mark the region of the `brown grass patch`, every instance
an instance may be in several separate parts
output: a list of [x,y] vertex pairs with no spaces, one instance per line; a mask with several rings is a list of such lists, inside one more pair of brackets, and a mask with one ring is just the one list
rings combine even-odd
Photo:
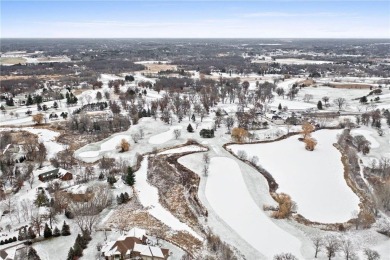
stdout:
[[157,73],[161,71],[172,70],[177,70],[177,65],[167,64],[141,64],[144,65],[147,69],[140,71],[142,73]]

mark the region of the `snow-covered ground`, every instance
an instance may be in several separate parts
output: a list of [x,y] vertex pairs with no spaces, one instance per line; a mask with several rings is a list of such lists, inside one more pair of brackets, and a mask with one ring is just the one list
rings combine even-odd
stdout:
[[174,138],[174,137],[173,133],[175,129],[182,129],[182,126],[174,126],[170,128],[171,129],[167,131],[153,136],[149,138],[149,143],[152,144],[161,144],[166,142]]
[[92,143],[85,146],[76,151],[75,154],[78,157],[82,160],[88,162],[93,162],[97,160],[102,156],[108,153],[117,153],[119,149],[117,147],[121,142],[122,139],[124,139],[130,143],[132,142],[132,137],[131,139],[130,133],[125,134],[123,134],[127,132],[123,132],[121,133],[112,135],[112,136],[102,141],[96,143]]
[[273,223],[269,217],[256,205],[249,193],[246,185],[241,175],[241,171],[237,163],[232,159],[224,157],[212,157],[210,164],[210,172],[207,179],[205,194],[208,201],[217,214],[233,229],[245,240],[268,259],[272,259],[273,256],[283,251],[292,253],[299,258],[302,258],[300,251],[301,244],[299,240]]
[[170,227],[174,230],[183,230],[188,232],[197,238],[201,240],[203,239],[194,231],[189,226],[184,223],[179,221],[174,215],[163,207],[159,202],[159,197],[157,188],[149,184],[147,180],[148,157],[146,155],[142,162],[139,170],[135,173],[137,182],[136,180],[135,188],[138,193],[138,196],[140,201],[144,207],[148,208],[149,213]]
[[288,65],[295,64],[299,65],[306,64],[325,64],[334,63],[330,61],[313,60],[299,59],[289,58],[285,58],[287,59],[276,59],[275,61],[269,60],[264,60],[260,59],[252,60],[253,63],[274,63],[272,62],[283,64],[290,64]]
[[163,154],[171,154],[187,152],[191,152],[206,151],[207,149],[203,147],[196,145],[187,145],[189,146],[185,146],[177,148],[171,149],[158,153],[158,154],[162,155]]
[[390,132],[390,128],[382,121],[382,129],[384,132],[383,136],[379,136],[377,129],[372,127],[366,126],[362,126],[359,128],[351,130],[351,135],[354,136],[358,135],[362,135],[371,143],[370,148],[371,148],[369,153],[365,155],[361,153],[358,154],[360,158],[365,166],[372,167],[372,162],[376,160],[377,166],[380,158],[390,158],[390,137],[389,139]]
[[343,175],[343,166],[341,162],[341,156],[339,152],[333,145],[340,130],[321,130],[313,133],[313,136],[318,142],[316,149],[312,152],[305,150],[303,143],[297,140],[299,136],[293,136],[284,140],[270,143],[256,144],[232,145],[227,147],[237,154],[240,149],[247,153],[249,158],[256,155],[259,159],[259,164],[272,174],[279,186],[279,192],[284,192],[290,195],[297,204],[299,213],[310,220],[326,223],[344,222],[351,218],[351,212],[359,209],[358,205],[359,199],[346,184]]

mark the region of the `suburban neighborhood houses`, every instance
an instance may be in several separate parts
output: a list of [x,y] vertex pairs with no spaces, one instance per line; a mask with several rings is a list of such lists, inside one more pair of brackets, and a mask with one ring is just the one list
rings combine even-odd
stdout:
[[0,62],[0,260],[299,260],[390,260],[390,76],[389,1],[118,1],[6,1],[1,1]]

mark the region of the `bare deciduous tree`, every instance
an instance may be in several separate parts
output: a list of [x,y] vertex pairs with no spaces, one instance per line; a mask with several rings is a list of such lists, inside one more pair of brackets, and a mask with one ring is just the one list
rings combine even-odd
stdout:
[[229,132],[232,126],[233,128],[233,126],[235,122],[235,120],[233,116],[229,116],[225,118],[225,124],[228,129]]
[[209,164],[210,162],[210,157],[208,153],[204,153],[202,159],[205,164]]
[[179,129],[174,129],[173,134],[175,139],[178,139],[181,135],[181,130]]
[[320,236],[316,236],[311,238],[315,251],[315,256],[313,257],[317,258],[318,254],[321,250],[324,245],[324,242],[322,237]]
[[348,238],[343,238],[341,242],[341,249],[343,252],[346,260],[354,260],[355,256],[354,249],[355,251],[355,247],[351,240]]
[[364,248],[364,255],[365,255],[367,260],[379,260],[380,258],[380,256],[378,252],[377,251],[366,248],[365,250]]
[[31,226],[35,229],[39,236],[40,236],[40,232],[43,227],[44,222],[44,218],[43,218],[38,209],[35,209],[32,213],[32,214],[30,222]]
[[276,260],[297,260],[299,259],[290,253],[280,253],[282,254],[275,255],[273,259]]
[[105,208],[110,205],[112,201],[112,197],[110,189],[108,185],[100,185],[92,188],[90,192],[92,198],[85,202],[72,202],[70,206],[70,211],[75,215],[75,221],[81,230],[92,232],[92,229],[97,222],[99,218],[98,214]]
[[338,108],[340,111],[345,105],[346,107],[347,102],[345,98],[340,98],[342,97],[338,98],[337,98],[333,100],[333,102]]
[[333,257],[335,256],[336,252],[340,250],[340,243],[338,237],[334,235],[329,235],[325,237],[324,242],[324,247],[326,251],[326,254],[329,260]]

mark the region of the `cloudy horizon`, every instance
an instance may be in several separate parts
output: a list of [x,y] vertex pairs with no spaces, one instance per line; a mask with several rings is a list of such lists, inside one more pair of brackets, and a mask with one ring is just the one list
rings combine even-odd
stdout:
[[172,1],[70,1],[1,1],[1,38],[390,38],[390,3],[386,1],[304,1],[186,1],[182,2]]

